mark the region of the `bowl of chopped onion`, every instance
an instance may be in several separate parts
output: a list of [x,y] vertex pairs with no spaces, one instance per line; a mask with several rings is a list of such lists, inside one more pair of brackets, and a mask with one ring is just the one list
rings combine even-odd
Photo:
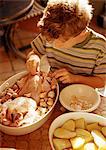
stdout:
[[101,101],[100,96],[97,91],[93,88],[87,85],[81,84],[74,84],[70,85],[64,88],[61,92],[59,98],[60,102],[67,110],[72,111],[78,111],[91,112],[95,110],[99,105]]

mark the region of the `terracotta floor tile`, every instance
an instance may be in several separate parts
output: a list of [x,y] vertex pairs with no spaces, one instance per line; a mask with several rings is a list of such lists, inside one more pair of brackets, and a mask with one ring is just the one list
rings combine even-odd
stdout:
[[12,61],[20,59],[23,61],[24,60],[20,58],[14,51],[10,50],[9,51],[9,55],[10,61]]
[[0,48],[0,63],[9,61],[9,58],[7,54],[4,49],[5,48]]
[[11,72],[1,73],[0,74],[0,84],[1,84],[10,77],[14,75],[15,74],[12,70]]
[[11,60],[11,61],[14,71],[23,70],[25,69],[25,61],[19,58],[14,59],[16,60]]
[[12,72],[12,67],[10,62],[8,61],[9,62],[4,62],[0,63],[0,74],[3,73]]

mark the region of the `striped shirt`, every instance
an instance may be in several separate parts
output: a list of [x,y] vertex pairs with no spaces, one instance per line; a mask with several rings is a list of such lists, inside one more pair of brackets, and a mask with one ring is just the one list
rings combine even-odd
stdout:
[[45,39],[43,38],[41,34],[40,34],[33,40],[31,44],[34,51],[34,52],[40,56],[44,54],[46,54],[50,63],[50,64],[52,67],[53,68],[67,68],[71,70],[74,74],[91,75],[106,75],[106,38],[90,29],[89,28],[90,35],[82,42],[73,46],[69,46],[71,47],[66,49],[58,48],[58,49],[53,46],[52,45],[47,43]]

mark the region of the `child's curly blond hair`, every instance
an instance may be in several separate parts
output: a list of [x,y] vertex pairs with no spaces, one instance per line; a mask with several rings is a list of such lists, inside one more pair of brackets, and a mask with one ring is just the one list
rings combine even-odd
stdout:
[[92,7],[93,6],[89,5],[88,0],[49,0],[47,4],[47,6],[44,11],[43,15],[38,24],[38,25],[41,29],[42,34],[48,39],[50,40],[52,39],[56,39],[60,37],[61,36],[67,39],[71,36],[71,37],[76,36],[82,32],[88,25],[92,17]]

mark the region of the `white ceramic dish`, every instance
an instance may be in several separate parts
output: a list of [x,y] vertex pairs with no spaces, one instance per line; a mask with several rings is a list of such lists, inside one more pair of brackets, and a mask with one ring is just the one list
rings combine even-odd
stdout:
[[90,123],[97,122],[101,125],[106,126],[106,118],[103,117],[95,114],[84,112],[69,112],[71,113],[66,113],[56,118],[52,123],[49,129],[49,140],[52,150],[55,150],[55,148],[54,148],[52,140],[54,131],[55,131],[55,129],[63,125],[67,120],[71,119],[75,120],[80,118],[84,118],[87,123]]
[[[58,100],[59,91],[59,87],[57,84],[57,93],[55,101],[53,105],[49,111],[42,117],[43,118],[34,123],[30,125],[23,127],[13,127],[5,126],[1,124],[0,125],[0,130],[5,133],[11,135],[22,135],[27,134],[34,131],[35,130],[41,127],[48,119],[52,113],[53,110],[55,105],[56,105],[57,100]],[[8,87],[11,87],[15,82],[26,74],[28,73],[25,71],[20,73],[19,73],[11,77],[3,83],[0,87],[0,93]]]
[[87,98],[91,104],[93,104],[89,109],[81,110],[78,111],[90,112],[95,110],[99,105],[101,101],[99,93],[93,88],[87,85],[81,84],[72,84],[74,85],[70,85],[64,88],[61,92],[59,98],[60,102],[64,107],[70,111],[77,111],[79,110],[75,110],[73,107],[73,110],[70,106],[71,101],[71,97],[74,95],[77,96],[81,97],[79,96],[83,96],[87,97]]
[[96,90],[101,96],[106,97],[106,86],[103,88],[96,88]]

